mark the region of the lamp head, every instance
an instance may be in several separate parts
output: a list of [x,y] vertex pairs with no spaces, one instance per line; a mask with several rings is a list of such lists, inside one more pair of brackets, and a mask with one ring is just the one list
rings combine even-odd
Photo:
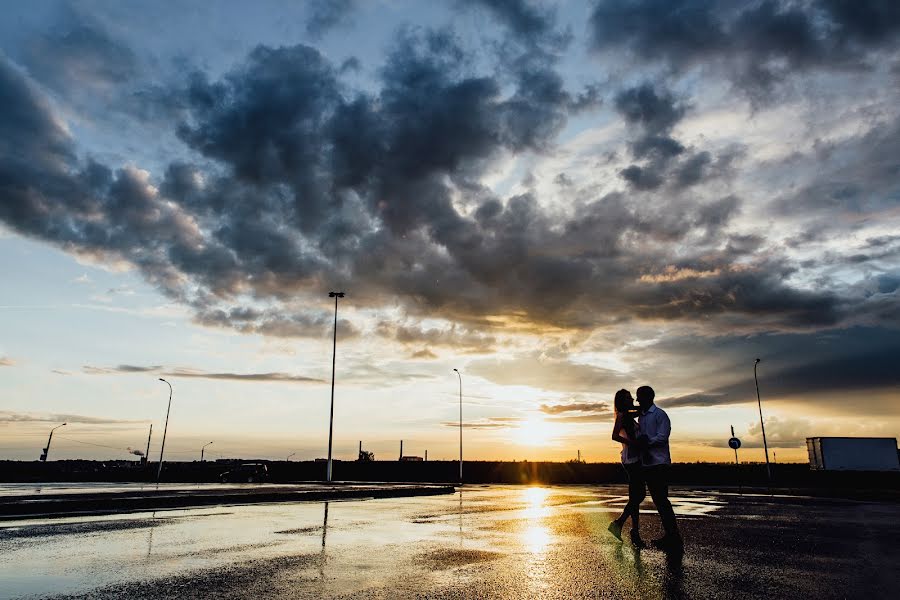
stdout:
[[454,368],[453,367],[453,371],[457,372],[457,373],[459,372],[458,369]]
[[761,362],[761,359],[760,358],[756,358],[755,360],[755,364],[757,364]]
[[344,292],[335,292],[331,291],[333,292],[329,292],[329,297],[332,297],[343,298],[345,294]]

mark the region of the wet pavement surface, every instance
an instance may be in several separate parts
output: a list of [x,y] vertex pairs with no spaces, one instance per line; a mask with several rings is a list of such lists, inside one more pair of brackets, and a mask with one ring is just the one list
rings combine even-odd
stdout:
[[[900,504],[782,496],[728,494],[675,488],[671,494],[687,545],[682,557],[651,550],[637,551],[613,538],[605,529],[626,502],[621,486],[467,486],[454,495],[334,502],[313,502],[205,508],[110,516],[17,521],[0,524],[0,598],[53,597],[106,598],[791,598],[894,598],[900,585]],[[649,500],[643,507],[641,531],[647,540],[660,534],[659,521]]]
[[334,483],[305,482],[288,484],[109,484],[96,483],[23,485],[17,484],[0,484],[0,520],[31,518],[130,513],[144,511],[155,511],[195,507],[280,502],[321,501],[418,496],[453,493],[455,486],[417,483],[338,482]]

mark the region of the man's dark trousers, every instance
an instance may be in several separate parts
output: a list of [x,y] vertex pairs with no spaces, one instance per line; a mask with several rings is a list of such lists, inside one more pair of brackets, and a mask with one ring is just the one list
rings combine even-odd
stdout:
[[670,469],[669,465],[664,464],[660,465],[644,466],[643,471],[648,490],[660,516],[666,535],[680,536],[675,517],[674,511],[671,503],[668,498],[668,489],[670,474]]

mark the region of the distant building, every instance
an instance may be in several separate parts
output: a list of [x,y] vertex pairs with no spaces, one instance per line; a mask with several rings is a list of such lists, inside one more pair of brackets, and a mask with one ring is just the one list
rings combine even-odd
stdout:
[[412,456],[408,455],[409,456],[404,456],[400,457],[400,461],[409,462],[423,462],[423,457],[416,456]]
[[900,470],[900,462],[896,438],[831,437],[815,437],[806,439],[810,466],[814,470],[896,471]]

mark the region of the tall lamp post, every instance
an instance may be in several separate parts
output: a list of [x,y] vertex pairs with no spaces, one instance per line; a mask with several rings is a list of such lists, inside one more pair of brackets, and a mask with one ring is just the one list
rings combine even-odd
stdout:
[[761,425],[761,429],[763,438],[766,462],[768,480],[771,481],[771,471],[768,452],[766,435],[765,431],[763,415],[762,412],[757,373],[757,367],[761,360],[760,358],[756,358],[754,365],[754,380],[755,380],[758,403]]
[[289,462],[291,458],[292,457],[297,453],[295,452],[294,452],[290,454],[286,457],[286,462]]
[[57,426],[51,429],[46,447],[44,448],[41,456],[40,457],[40,462],[45,462],[47,459],[52,438],[54,431],[59,428],[67,425],[67,422]]
[[337,292],[331,291],[328,296],[335,299],[334,323],[333,348],[333,364],[331,392],[331,398],[329,428],[328,451],[326,478],[327,483],[332,481],[332,451],[333,429],[334,397],[335,378],[336,350],[337,317],[338,299],[345,296],[345,292]]
[[201,462],[205,461],[204,460],[204,456],[205,446],[206,448],[209,444],[210,445],[214,443],[212,441],[205,444],[203,445],[201,449]]
[[457,373],[459,380],[459,449],[460,453],[459,464],[459,480],[461,484],[463,481],[463,458],[462,435],[462,386],[461,375],[458,369],[454,368],[453,371]]
[[166,380],[160,377],[159,380],[165,383],[169,386],[170,390],[167,412],[162,442],[157,477],[157,483],[159,482],[163,465],[164,452],[167,430],[173,392],[171,384]]

